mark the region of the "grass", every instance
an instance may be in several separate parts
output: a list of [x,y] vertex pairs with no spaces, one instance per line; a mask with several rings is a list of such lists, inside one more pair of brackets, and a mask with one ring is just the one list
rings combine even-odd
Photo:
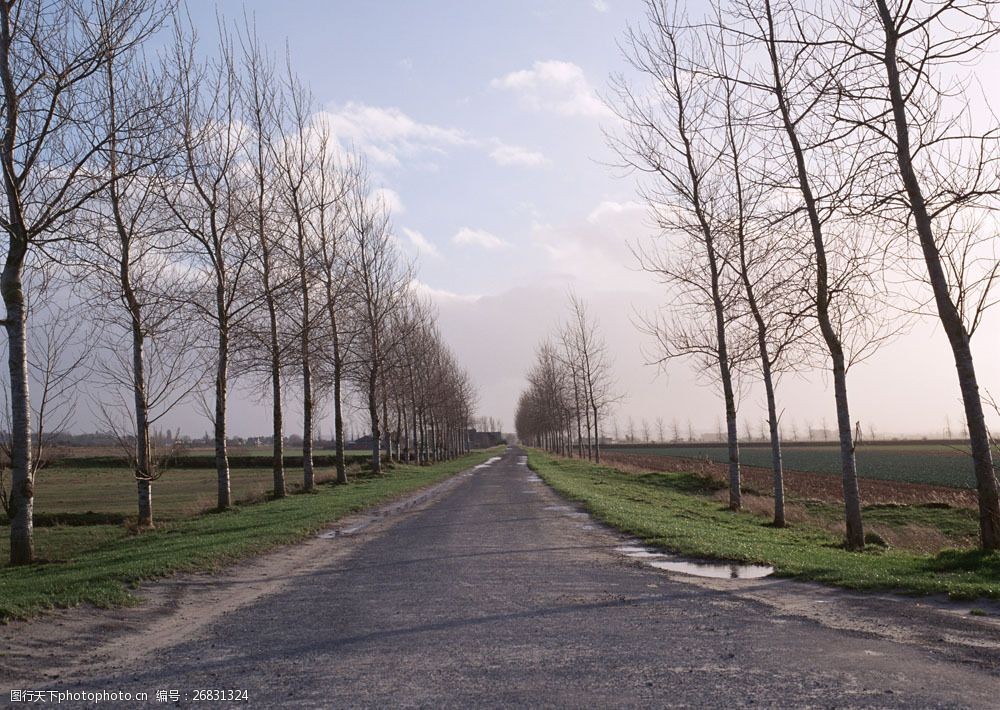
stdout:
[[[908,443],[895,445],[859,446],[856,452],[859,476],[865,478],[967,488],[976,487],[970,456],[951,446],[936,444]],[[835,446],[787,444],[782,447],[783,464],[787,470],[840,475],[841,470],[839,448]],[[722,463],[728,462],[728,450],[723,446],[715,445],[691,446],[611,448],[607,450],[646,455],[703,458]],[[760,446],[745,446],[740,449],[740,461],[749,466],[771,467],[771,453],[769,448]]]
[[[577,460],[559,459],[534,450],[529,453],[529,466],[560,493],[585,504],[592,514],[619,529],[672,552],[696,557],[772,565],[778,575],[821,582],[858,590],[891,590],[919,594],[943,593],[955,598],[1000,597],[1000,553],[986,553],[973,549],[951,549],[932,554],[920,554],[896,548],[871,545],[859,553],[845,551],[841,538],[822,527],[804,524],[776,530],[762,515],[729,512],[713,495],[718,485],[690,473],[656,473],[634,474]],[[898,506],[867,511],[869,519],[879,518],[886,526],[920,524],[944,528],[965,526],[965,512],[933,506]]]
[[[46,468],[39,473],[35,499],[35,513],[43,525],[47,517],[65,514],[115,514],[135,517],[137,507],[136,481],[127,468],[90,467],[85,465]],[[171,520],[194,515],[214,506],[217,499],[217,479],[214,469],[168,469],[152,486],[154,520]],[[255,468],[231,468],[231,489],[234,501],[266,496],[273,488],[272,470],[268,465]],[[300,468],[286,468],[286,482],[289,486],[302,483],[303,473]]]
[[[125,525],[52,526],[35,529],[36,555],[47,560],[28,567],[0,567],[0,620],[28,617],[49,608],[91,603],[103,607],[134,604],[136,600],[128,589],[143,580],[158,578],[179,572],[208,571],[309,536],[338,518],[433,483],[483,461],[496,453],[495,449],[427,467],[396,466],[383,476],[356,480],[345,486],[326,484],[319,486],[315,494],[300,494],[277,500],[242,506],[223,513],[206,514],[161,524],[153,531],[131,536]],[[8,528],[0,528],[3,541],[9,538]],[[0,551],[6,560],[7,548]]]

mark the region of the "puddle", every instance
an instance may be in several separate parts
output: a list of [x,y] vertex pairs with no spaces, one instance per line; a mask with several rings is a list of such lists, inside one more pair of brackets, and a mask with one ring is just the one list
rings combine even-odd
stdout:
[[565,513],[576,512],[573,509],[567,506],[559,505],[551,505],[545,507],[544,510],[551,511],[561,512]]
[[724,579],[755,579],[765,577],[773,573],[773,568],[769,566],[755,565],[716,563],[707,563],[683,561],[660,560],[648,563],[655,568],[697,576]]
[[319,538],[324,539],[333,539],[339,537],[355,534],[366,526],[364,523],[349,527],[330,531],[318,535]]
[[526,456],[519,456],[517,460],[517,464],[527,466],[528,457]]
[[492,464],[496,462],[501,460],[501,457],[492,457],[485,462],[481,464],[475,466],[474,469],[480,469],[488,467]]
[[647,560],[649,565],[655,568],[675,572],[697,576],[724,579],[755,579],[768,576],[775,571],[771,566],[732,563],[698,562],[672,558],[669,554],[655,551],[649,548],[634,544],[616,547],[614,550],[630,558]]

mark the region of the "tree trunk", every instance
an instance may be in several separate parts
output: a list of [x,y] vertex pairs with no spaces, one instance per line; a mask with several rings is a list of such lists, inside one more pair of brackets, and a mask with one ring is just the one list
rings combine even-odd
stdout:
[[10,534],[10,565],[30,564],[34,559],[33,540],[33,478],[31,468],[31,447],[29,383],[26,341],[26,314],[21,277],[27,242],[12,231],[7,259],[0,280],[0,284],[6,309],[6,330],[8,337],[8,361],[11,397],[11,486],[9,501],[11,509]]
[[373,370],[369,372],[368,393],[368,406],[371,426],[372,446],[372,455],[371,464],[373,473],[377,475],[381,474],[381,459],[380,455],[381,439],[381,433],[379,419],[377,393],[377,373]]
[[[763,375],[767,400],[770,441],[771,445],[774,486],[774,509],[773,524],[777,527],[784,527],[786,523],[784,502],[783,469],[781,446],[775,391],[771,370],[769,362],[765,360]],[[762,341],[760,345],[766,355],[766,344]]]
[[286,494],[286,488],[283,455],[283,422],[282,399],[281,370],[281,355],[279,343],[276,307],[273,296],[270,294],[269,277],[265,276],[264,288],[266,296],[269,317],[272,399],[272,445],[273,497],[282,499]]
[[[141,330],[141,311],[138,303],[133,297],[128,279],[125,279],[126,295],[130,302],[133,358],[133,385],[136,443],[135,477],[137,482],[138,506],[138,528],[153,528],[151,481],[153,476],[150,447],[148,406],[145,389],[145,373],[143,349],[143,334]],[[123,273],[127,273],[127,264],[123,261]]]
[[599,425],[598,408],[596,404],[592,404],[594,440],[594,462],[600,464],[600,452],[599,429]]
[[224,511],[232,506],[230,482],[230,473],[227,449],[227,421],[228,363],[229,351],[227,314],[225,308],[225,296],[224,281],[220,281],[217,292],[218,318],[219,316],[218,333],[217,369],[215,385],[215,424],[214,429],[217,478],[217,508]]
[[303,490],[308,492],[315,490],[315,477],[313,463],[313,420],[314,406],[312,390],[311,351],[311,334],[309,286],[305,261],[305,248],[304,237],[300,226],[299,237],[299,261],[300,291],[302,302],[301,358],[303,397]]
[[336,308],[332,293],[332,290],[328,282],[327,287],[327,305],[331,326],[331,334],[333,349],[333,372],[335,436],[336,440],[335,447],[337,484],[346,484],[347,480],[344,441],[344,425],[342,405],[342,391],[343,367]]
[[885,0],[875,0],[886,37],[884,61],[896,135],[896,154],[898,166],[914,220],[940,320],[951,346],[965,411],[978,495],[981,546],[985,550],[1000,550],[1000,490],[993,465],[989,433],[985,420],[968,332],[959,310],[953,300],[934,234],[933,224],[912,159],[906,103],[903,96],[896,53],[899,36],[899,29]]

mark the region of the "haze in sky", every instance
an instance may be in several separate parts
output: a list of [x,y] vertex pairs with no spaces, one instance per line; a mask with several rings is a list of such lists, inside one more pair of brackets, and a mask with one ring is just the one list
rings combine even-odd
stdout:
[[[617,169],[604,133],[616,131],[615,119],[604,103],[610,75],[627,70],[616,43],[628,23],[641,19],[642,7],[636,0],[514,0],[497,3],[446,1],[330,2],[326,0],[222,0],[217,11],[227,18],[254,17],[264,39],[274,47],[287,47],[295,67],[314,92],[318,108],[329,113],[339,141],[365,152],[377,181],[393,205],[396,237],[418,264],[418,285],[436,304],[444,337],[471,373],[480,393],[479,413],[500,418],[508,431],[513,428],[513,411],[536,345],[559,324],[571,288],[589,304],[608,341],[621,400],[616,416],[620,422],[661,419],[713,433],[723,410],[713,387],[701,383],[689,365],[675,361],[665,369],[650,364],[657,356],[650,340],[635,327],[637,316],[659,306],[662,290],[653,277],[640,271],[629,247],[655,234],[644,207],[637,201],[634,178]],[[947,421],[960,433],[961,403],[946,338],[930,317],[850,372],[852,412],[868,432],[941,435]],[[832,388],[820,370],[784,378],[780,393],[784,423],[834,429]],[[985,389],[1000,395],[1000,363],[989,354],[997,344],[995,314],[976,337],[977,362]],[[233,434],[267,433],[269,412],[244,390],[233,403]],[[755,435],[766,414],[760,393],[751,388],[742,395],[740,420],[750,422]],[[208,3],[194,3],[191,18],[207,40],[213,35],[216,9]],[[197,435],[207,427],[191,409],[171,419],[187,433]]]

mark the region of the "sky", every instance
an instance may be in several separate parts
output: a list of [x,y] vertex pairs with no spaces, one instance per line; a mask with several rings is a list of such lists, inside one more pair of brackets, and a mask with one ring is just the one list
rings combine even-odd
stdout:
[[[280,51],[287,45],[293,65],[315,95],[317,109],[329,112],[338,139],[365,152],[376,181],[394,207],[394,233],[418,266],[418,287],[434,299],[443,335],[478,386],[480,414],[496,417],[512,430],[515,404],[537,344],[566,316],[566,294],[572,289],[587,303],[607,339],[619,401],[615,415],[624,434],[627,420],[672,423],[714,433],[722,408],[713,386],[701,382],[689,364],[674,361],[665,369],[649,364],[657,359],[652,343],[635,328],[640,316],[663,304],[662,288],[638,267],[629,247],[655,233],[637,198],[634,179],[617,168],[604,132],[616,129],[605,103],[610,75],[627,70],[617,45],[628,22],[641,20],[640,0],[506,0],[502,2],[443,1],[223,0],[217,10],[225,17],[253,16],[265,41]],[[881,434],[941,435],[946,422],[960,432],[961,406],[947,342],[932,320],[922,321],[849,374],[854,418]],[[784,378],[779,393],[787,426],[834,428],[832,385],[823,372],[815,371]],[[268,408],[246,389],[238,391],[230,416],[234,434],[266,433],[269,419]],[[997,318],[988,320],[976,342],[983,387],[1000,395],[1000,361],[995,355]],[[741,395],[741,416],[756,433],[765,414],[761,393],[752,386]],[[204,37],[211,37],[217,8],[207,3],[192,3],[192,18]],[[191,410],[170,418],[186,432],[197,435],[209,427]]]

